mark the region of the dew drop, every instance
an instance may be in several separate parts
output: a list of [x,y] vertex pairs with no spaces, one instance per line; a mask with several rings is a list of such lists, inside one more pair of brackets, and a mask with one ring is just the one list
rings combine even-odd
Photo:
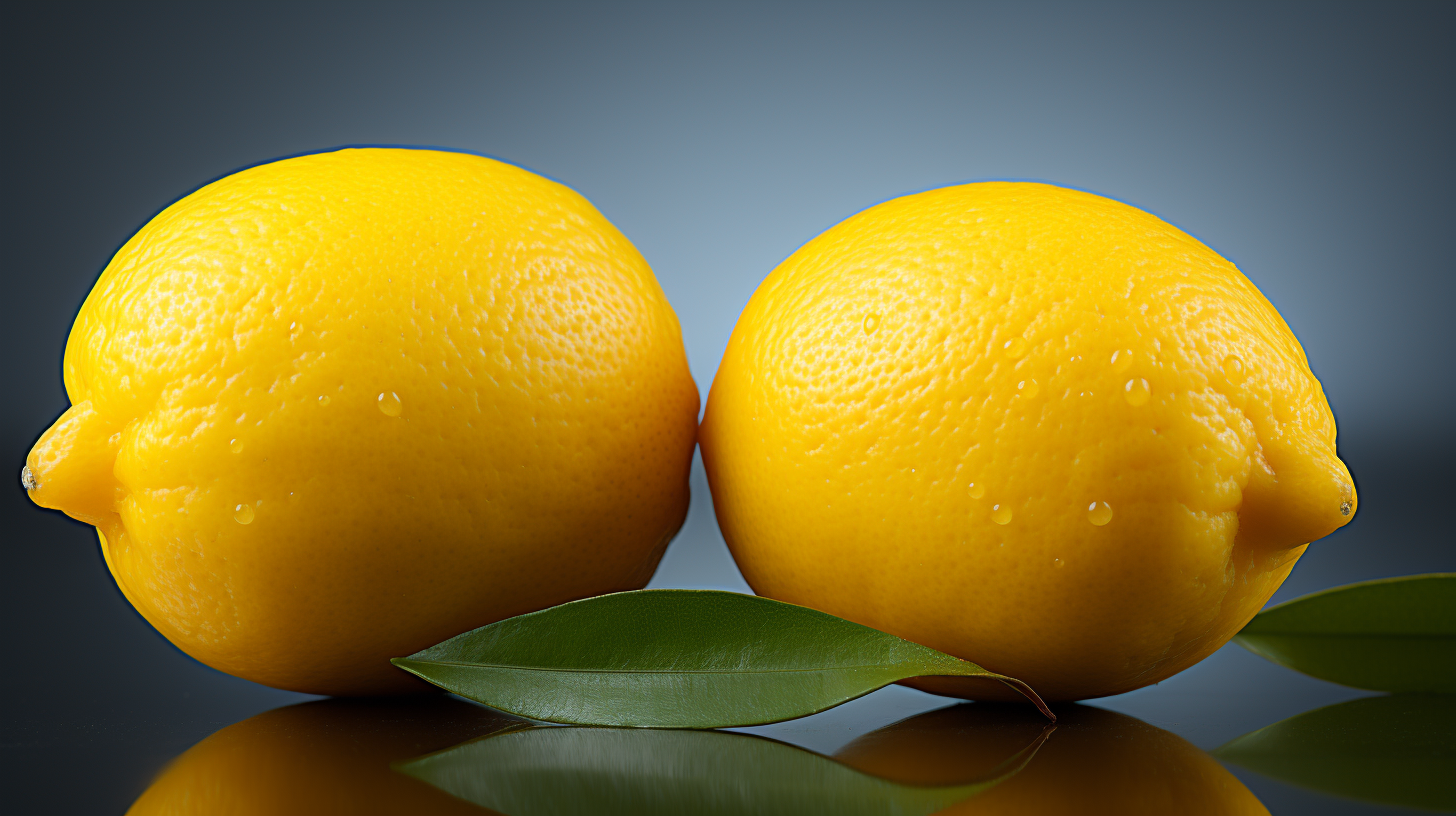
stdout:
[[21,483],[23,488],[28,491],[34,490],[38,487],[38,483],[33,473],[27,465],[22,467],[21,476]]
[[378,397],[378,406],[380,411],[386,415],[392,417],[397,417],[401,415],[402,411],[402,404],[399,397],[393,392],[383,392]]
[[1103,501],[1095,501],[1090,504],[1087,509],[1087,517],[1089,522],[1095,526],[1103,526],[1109,523],[1113,516],[1113,510],[1107,502]]
[[863,329],[866,335],[871,335],[875,333],[880,323],[879,314],[871,313],[864,318],[863,323]]
[[1221,365],[1223,371],[1227,379],[1232,382],[1236,382],[1241,381],[1243,377],[1244,367],[1243,361],[1236,355],[1229,355],[1223,361]]
[[1136,407],[1144,405],[1149,401],[1151,394],[1150,386],[1145,379],[1135,378],[1128,381],[1124,387],[1125,397],[1129,405]]
[[1019,382],[1017,386],[1018,392],[1021,396],[1029,399],[1035,397],[1039,392],[1039,385],[1035,379],[1028,379]]
[[318,398],[319,406],[326,406],[330,404],[331,398],[327,395],[323,395]]
[[234,515],[235,520],[239,523],[245,525],[249,524],[255,519],[255,511],[252,505],[244,503],[236,505]]
[[232,453],[236,454],[241,453],[244,447],[242,441],[235,438],[230,441],[229,448]]
[[992,520],[999,525],[1006,525],[1012,520],[1013,512],[1011,508],[1007,505],[1001,504],[993,505],[991,516]]
[[1021,337],[1013,337],[1005,342],[1003,347],[1008,357],[1015,359],[1019,358],[1026,354],[1028,347],[1027,341]]
[[1061,558],[1054,558],[1053,561],[1054,567],[1061,568],[1065,566],[1065,561]]
[[980,499],[985,495],[986,489],[984,485],[980,484],[972,483],[969,488],[969,493],[972,499]]
[[1111,357],[1110,364],[1115,373],[1123,373],[1130,367],[1133,361],[1133,352],[1130,350],[1116,350]]

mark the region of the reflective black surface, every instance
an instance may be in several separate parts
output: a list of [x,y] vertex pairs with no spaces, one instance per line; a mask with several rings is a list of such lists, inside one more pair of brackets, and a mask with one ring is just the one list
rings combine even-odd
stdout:
[[[1278,306],[1303,344],[1340,421],[1340,448],[1361,490],[1360,513],[1348,527],[1311,547],[1275,601],[1355,580],[1456,569],[1456,434],[1449,419],[1456,390],[1449,226],[1456,217],[1456,55],[1451,4],[973,4],[864,5],[324,4],[15,6],[0,29],[5,45],[0,326],[5,397],[0,403],[0,473],[16,474],[33,440],[66,406],[58,367],[71,319],[112,251],[156,210],[208,179],[271,157],[349,143],[438,144],[517,160],[581,190],[641,248],[679,314],[695,377],[705,393],[739,310],[768,271],[798,245],[848,214],[902,192],[978,177],[1041,178],[1118,196],[1187,227],[1238,264]],[[184,657],[144,623],[114,589],[89,528],[30,505],[13,474],[0,490],[0,813],[113,814],[203,786],[218,793],[241,777],[252,787],[224,798],[246,812],[475,809],[397,766],[483,738],[537,757],[514,723],[460,700],[320,703],[225,676]],[[873,791],[996,783],[952,812],[1001,812],[1036,799],[1074,813],[1149,804],[1186,813],[1236,782],[1274,814],[1411,813],[1402,804],[1451,794],[1450,734],[1440,717],[1368,717],[1341,704],[1374,696],[1300,676],[1232,646],[1158,686],[1073,708],[1011,777],[1001,772],[1044,732],[1030,711],[961,704],[895,686],[812,718],[742,731],[777,743],[733,742],[735,801],[773,802],[773,773],[754,786],[754,757],[788,756],[811,777],[870,780]],[[628,737],[606,767],[578,740],[571,763],[531,765],[548,792],[607,786],[626,793],[713,797],[714,776],[653,766],[657,736]],[[718,535],[700,465],[695,467],[690,516],[653,585],[745,589]],[[1300,739],[1310,722],[1369,739],[1324,741],[1312,767],[1347,767],[1336,786],[1314,774]],[[467,772],[468,790],[530,808],[530,791]],[[1355,749],[1393,739],[1403,748],[1374,763]],[[691,737],[709,757],[728,736]]]
[[[173,758],[164,755],[185,730],[205,730],[200,721],[163,728],[141,723],[104,735],[73,731],[69,742],[6,747],[11,770],[32,771],[8,790],[7,812],[22,813],[454,813],[750,814],[944,813],[1301,813],[1364,814],[1456,809],[1456,788],[1449,773],[1456,760],[1456,697],[1435,695],[1367,696],[1315,710],[1231,741],[1210,754],[1175,732],[1214,735],[1232,728],[1174,722],[1154,723],[1098,706],[1063,704],[1053,726],[1027,706],[955,703],[894,687],[828,713],[792,723],[730,732],[542,727],[446,696],[401,700],[317,700],[272,708],[217,730]],[[1131,709],[1170,689],[1110,702]],[[1209,693],[1204,706],[1228,702]]]

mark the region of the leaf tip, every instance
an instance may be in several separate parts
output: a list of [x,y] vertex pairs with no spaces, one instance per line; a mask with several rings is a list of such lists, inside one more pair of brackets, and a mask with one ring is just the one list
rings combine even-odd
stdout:
[[402,657],[400,658],[391,658],[390,663],[400,669],[434,684],[434,682],[417,668],[419,661],[409,657]]
[[1041,713],[1052,723],[1057,722],[1057,717],[1044,700],[1025,682],[1013,678],[996,675],[997,679],[1021,694],[1034,704]]

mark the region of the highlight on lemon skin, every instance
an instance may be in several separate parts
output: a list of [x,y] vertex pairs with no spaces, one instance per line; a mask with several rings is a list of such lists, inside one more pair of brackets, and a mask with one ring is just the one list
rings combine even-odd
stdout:
[[303,156],[254,167],[208,185],[165,209],[118,250],[79,312],[66,348],[63,377],[72,404],[26,457],[24,476],[31,500],[97,526],[107,564],[128,600],[173,643],[210,666],[269,685],[314,693],[358,695],[424,689],[387,661],[496,620],[578,598],[643,587],[685,516],[699,398],[687,366],[678,321],[641,254],[592,205],[570,189],[512,165],[473,155],[430,150],[368,148]]
[[[805,244],[769,275],[739,317],[710,392],[699,437],[720,528],[746,580],[760,595],[817,608],[927,645],[1027,682],[1047,699],[1077,699],[1121,693],[1159,681],[1197,662],[1227,641],[1270,598],[1307,545],[1347,523],[1359,507],[1352,480],[1336,453],[1334,417],[1297,341],[1273,307],[1232,264],[1185,233],[1150,214],[1100,196],[1038,183],[989,182],[959,185],[894,199],[853,216]],[[911,683],[939,693],[980,695],[945,679]]]

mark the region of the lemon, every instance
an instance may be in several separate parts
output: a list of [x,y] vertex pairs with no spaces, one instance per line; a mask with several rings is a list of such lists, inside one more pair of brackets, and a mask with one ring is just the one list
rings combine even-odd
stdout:
[[200,189],[161,212],[117,252],[79,312],[66,348],[63,377],[72,406],[40,439],[26,461],[32,500],[99,527],[105,561],[128,600],[174,644],[210,666],[268,685],[318,694],[384,694],[423,686],[387,662],[479,625],[577,598],[644,586],[685,515],[698,403],[677,320],[648,266],[632,244],[581,196],[561,185],[503,162],[461,153],[404,149],[352,149],[288,159],[242,171]]
[[[813,239],[782,263],[754,294],[734,330],[709,395],[700,440],[720,527],[748,583],[761,595],[813,607],[931,646],[1025,681],[1050,700],[1118,694],[1159,681],[1204,658],[1238,631],[1276,590],[1308,543],[1343,525],[1356,508],[1352,480],[1336,454],[1334,417],[1298,342],[1273,307],[1233,265],[1182,231],[1141,210],[1095,195],[1036,183],[974,183],[897,198],[854,216]],[[928,690],[977,696],[970,685],[947,679],[917,682]]]
[[857,738],[836,752],[835,759],[864,772],[912,785],[952,785],[1000,777],[1034,751],[1024,767],[986,791],[939,812],[944,815],[1025,816],[1036,814],[1104,814],[1108,816],[1231,815],[1267,816],[1268,811],[1242,783],[1208,755],[1178,736],[1125,715],[1086,706],[1072,705],[1058,707],[1055,727],[1018,709],[995,705],[963,704],[918,715]]

